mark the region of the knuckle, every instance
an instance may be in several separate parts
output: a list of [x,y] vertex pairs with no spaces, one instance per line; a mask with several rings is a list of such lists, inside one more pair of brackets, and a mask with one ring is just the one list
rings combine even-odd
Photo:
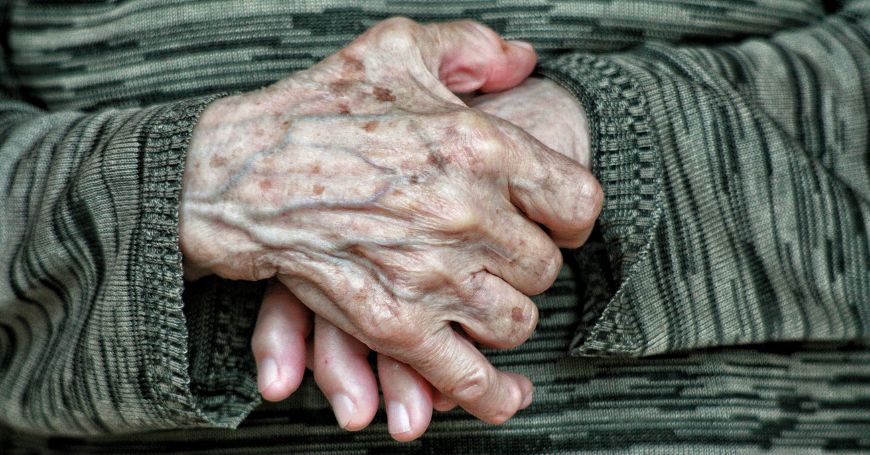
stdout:
[[469,275],[459,283],[459,296],[466,302],[475,302],[479,300],[477,297],[481,295],[484,289],[486,288],[487,272],[481,271]]
[[426,370],[440,369],[444,366],[439,364],[444,358],[450,358],[452,353],[447,350],[451,349],[443,342],[443,338],[437,335],[449,327],[444,325],[441,330],[436,331],[434,335],[426,336],[420,336],[420,341],[407,349],[406,353],[406,357],[409,363]]
[[468,144],[476,153],[484,153],[496,151],[502,147],[500,136],[495,130],[495,128],[487,117],[479,112],[468,109],[458,111],[453,114],[457,136]]
[[445,232],[450,234],[461,233],[466,233],[470,234],[478,232],[482,222],[482,220],[480,212],[467,204],[457,202],[445,205],[445,209],[441,216],[442,218],[442,228]]
[[406,17],[393,17],[384,20],[375,25],[372,29],[377,41],[382,44],[388,44],[395,47],[409,47],[415,43],[415,39],[422,27],[420,24]]
[[461,109],[445,113],[442,141],[450,146],[445,150],[443,161],[468,170],[476,175],[485,172],[487,165],[503,153],[506,148],[504,136],[484,114],[471,109]]
[[559,274],[563,264],[563,260],[561,252],[555,245],[551,245],[550,252],[545,258],[542,258],[542,273],[540,274],[541,280],[542,292],[551,286],[555,281]]
[[526,267],[527,274],[530,278],[527,293],[531,295],[535,295],[546,291],[555,281],[562,267],[563,261],[561,252],[555,244],[548,237],[535,246],[536,248],[525,253],[528,260]]
[[391,352],[407,349],[417,345],[419,341],[420,334],[415,320],[404,313],[395,309],[386,310],[381,308],[377,308],[370,312],[369,316],[361,328],[362,333],[366,337],[368,342],[378,348]]
[[591,227],[595,222],[599,214],[603,204],[604,194],[601,186],[597,179],[590,177],[585,179],[581,186],[580,191],[582,197],[577,201],[580,205],[575,212],[575,221],[578,227],[585,229]]
[[459,109],[451,112],[450,111],[449,118],[454,123],[458,133],[475,132],[487,127],[489,123],[483,115],[478,111],[471,109]]
[[522,400],[522,392],[517,388],[510,388],[510,399],[501,401],[495,410],[488,416],[484,419],[489,423],[494,424],[502,424],[511,418],[517,411]]
[[457,399],[464,402],[478,402],[485,398],[492,384],[492,375],[484,368],[480,366],[476,366],[461,377],[457,379],[450,389],[450,394]]
[[501,155],[505,147],[503,142],[496,136],[483,131],[470,137],[470,149],[474,155],[485,158],[497,157]]
[[526,341],[532,334],[537,324],[538,318],[538,308],[532,303],[525,305],[520,305],[514,306],[511,310],[511,316],[514,326],[510,332],[509,339],[507,341],[511,347],[515,347]]

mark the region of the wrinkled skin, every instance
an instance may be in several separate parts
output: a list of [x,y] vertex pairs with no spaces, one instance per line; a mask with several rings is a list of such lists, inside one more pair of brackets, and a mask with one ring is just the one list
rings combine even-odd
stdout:
[[[470,22],[422,26],[404,18],[381,22],[333,57],[260,91],[222,99],[208,107],[194,130],[188,153],[180,211],[180,242],[189,279],[213,273],[226,278],[256,280],[276,277],[312,311],[374,350],[408,364],[447,397],[486,422],[501,423],[531,399],[532,385],[526,378],[496,370],[452,324],[456,323],[474,340],[495,347],[512,347],[526,340],[537,322],[537,309],[526,295],[541,292],[553,282],[562,262],[556,245],[577,246],[587,237],[601,204],[601,188],[588,171],[548,148],[512,124],[464,106],[450,91],[497,90],[514,87],[528,75],[535,62],[531,50],[505,43],[490,30]],[[346,402],[345,397],[333,396],[329,400]]]
[[[264,299],[253,341],[254,352],[258,359],[269,358],[282,360],[281,369],[293,377],[293,381],[276,380],[261,372],[259,376],[260,391],[267,400],[283,400],[298,387],[306,363],[314,371],[317,384],[328,397],[342,394],[355,404],[353,409],[342,408],[342,403],[333,404],[341,427],[356,431],[369,424],[379,406],[376,380],[367,359],[369,351],[366,346],[321,318],[317,318],[314,337],[307,340],[308,355],[304,349],[311,326],[311,316],[300,302],[281,285],[270,286]],[[551,81],[530,78],[517,87],[506,91],[469,99],[469,105],[522,127],[546,145],[587,167],[590,160],[587,119],[581,105],[571,94]],[[388,418],[388,429],[394,438],[401,441],[409,441],[423,435],[430,421],[433,407],[443,411],[454,407],[452,401],[436,390],[410,367],[383,354],[378,354],[378,378],[384,395]]]

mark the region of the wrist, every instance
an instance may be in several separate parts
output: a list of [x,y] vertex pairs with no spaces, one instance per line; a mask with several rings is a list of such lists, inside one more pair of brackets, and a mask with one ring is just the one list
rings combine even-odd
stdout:
[[[262,189],[254,184],[260,180],[252,177],[251,160],[280,143],[287,129],[287,123],[282,119],[286,109],[278,104],[266,90],[217,99],[204,110],[192,132],[186,159],[179,204],[179,245],[183,259],[185,278],[192,280],[213,274],[230,279],[258,280],[271,276],[273,267],[264,255],[259,241],[250,234],[251,214],[257,211],[267,198]],[[291,172],[274,171],[285,176]]]
[[[209,266],[215,259],[208,256],[205,239],[201,238],[207,229],[192,209],[195,201],[208,192],[210,186],[209,175],[214,173],[212,168],[221,160],[213,160],[209,163],[208,152],[215,149],[215,142],[220,134],[220,127],[231,122],[227,107],[235,97],[225,97],[210,103],[200,116],[192,131],[186,157],[179,203],[179,247],[182,255],[184,276],[186,280],[195,280],[214,273]],[[212,238],[208,243],[217,242],[219,238]]]

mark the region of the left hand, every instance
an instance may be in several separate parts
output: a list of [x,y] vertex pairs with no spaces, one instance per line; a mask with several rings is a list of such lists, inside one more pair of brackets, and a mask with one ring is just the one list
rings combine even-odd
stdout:
[[545,145],[558,152],[576,161],[588,169],[591,164],[588,121],[585,110],[573,94],[550,80],[530,77],[517,87],[506,91],[477,96],[468,101],[468,106],[506,120],[523,129]]
[[[264,298],[252,342],[252,348],[260,366],[258,381],[260,392],[267,401],[280,401],[292,394],[300,385],[306,366],[314,371],[315,381],[326,396],[346,395],[350,400],[334,400],[333,406],[339,425],[346,430],[354,431],[364,429],[373,419],[378,407],[377,382],[368,361],[369,347],[318,316],[312,320],[310,311],[284,286],[276,282],[271,284]],[[529,78],[519,86],[508,91],[480,96],[469,100],[467,105],[512,122],[549,147],[573,159],[588,168],[591,161],[587,118],[582,106],[571,93],[549,80]],[[456,406],[435,389],[412,368],[385,355],[377,354],[379,379],[386,404],[389,432],[397,441],[410,441],[422,435],[429,425],[433,408],[444,412]],[[275,358],[271,365],[261,364],[260,359]]]

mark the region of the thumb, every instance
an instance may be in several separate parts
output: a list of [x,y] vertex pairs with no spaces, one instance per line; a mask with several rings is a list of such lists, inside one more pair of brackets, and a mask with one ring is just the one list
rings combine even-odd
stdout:
[[501,91],[515,87],[527,78],[534,69],[537,59],[536,53],[530,44],[519,41],[506,41],[491,29],[472,20],[426,25],[424,29],[433,46],[420,46],[426,64],[446,87],[453,92],[464,93],[479,90],[485,92]]

